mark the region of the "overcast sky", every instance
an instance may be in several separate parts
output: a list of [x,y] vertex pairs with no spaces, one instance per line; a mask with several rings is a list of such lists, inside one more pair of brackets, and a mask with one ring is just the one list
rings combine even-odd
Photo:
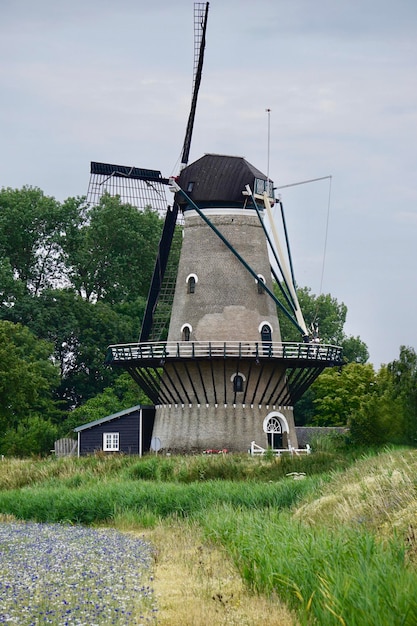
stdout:
[[[400,344],[417,348],[417,8],[417,0],[211,0],[210,5],[205,63],[190,158],[190,163],[208,152],[242,156],[266,174],[268,163],[268,113],[270,108],[270,175],[277,187],[328,175],[330,179],[280,190],[285,210],[297,282],[316,293],[329,293],[349,308],[345,333],[360,337],[367,345],[375,368],[398,357]],[[190,104],[193,63],[193,2],[189,0],[0,0],[0,187],[36,186],[60,200],[87,193],[90,160],[160,169],[165,177],[176,173]]]

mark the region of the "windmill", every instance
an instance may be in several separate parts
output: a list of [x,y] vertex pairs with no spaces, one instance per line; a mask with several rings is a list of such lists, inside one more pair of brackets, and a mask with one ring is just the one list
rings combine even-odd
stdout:
[[[155,405],[156,411],[153,435],[164,449],[178,452],[211,449],[246,451],[253,442],[265,448],[285,449],[298,447],[293,416],[293,406],[324,368],[342,364],[341,348],[311,341],[298,302],[288,245],[285,253],[276,232],[271,237],[265,225],[265,217],[276,202],[272,180],[242,157],[207,154],[188,166],[188,160],[203,63],[209,3],[195,3],[195,39],[196,47],[192,101],[182,154],[182,168],[178,177],[168,180],[154,176],[162,184],[168,184],[174,195],[173,205],[167,210],[140,336],[138,343],[109,346],[107,364],[127,370]],[[175,290],[167,340],[153,340],[151,336],[178,215],[184,218],[182,245],[175,284]],[[277,308],[295,325],[301,335],[298,343],[282,343]],[[281,291],[279,297],[275,294],[273,278]],[[268,246],[273,251],[274,263],[270,261]]]

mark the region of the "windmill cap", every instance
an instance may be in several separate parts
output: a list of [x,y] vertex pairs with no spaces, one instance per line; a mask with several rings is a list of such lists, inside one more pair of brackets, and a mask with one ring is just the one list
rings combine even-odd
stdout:
[[[202,157],[182,170],[177,181],[181,189],[198,205],[212,206],[218,205],[236,206],[243,209],[248,197],[246,192],[244,193],[248,184],[253,193],[263,194],[266,189],[269,197],[273,198],[273,183],[260,171],[242,157],[213,154],[207,154]],[[183,195],[179,191],[176,195],[176,200],[183,210],[191,209]]]

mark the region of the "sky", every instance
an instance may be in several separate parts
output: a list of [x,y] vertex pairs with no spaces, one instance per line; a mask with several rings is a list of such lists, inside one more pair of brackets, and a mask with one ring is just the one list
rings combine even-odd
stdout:
[[[360,337],[368,347],[375,369],[398,358],[401,345],[417,348],[417,6],[415,0],[214,0],[210,1],[206,54],[189,162],[209,153],[243,156],[272,179],[283,202],[297,284],[309,287],[314,295],[329,294],[347,306],[346,334]],[[190,105],[194,54],[194,3],[190,0],[0,0],[0,187],[35,186],[59,200],[87,194],[90,160],[161,170],[164,177],[176,174]],[[311,183],[303,182],[322,177],[332,177]]]

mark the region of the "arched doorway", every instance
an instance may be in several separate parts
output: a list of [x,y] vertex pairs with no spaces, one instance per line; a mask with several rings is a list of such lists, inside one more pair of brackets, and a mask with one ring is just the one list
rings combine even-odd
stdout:
[[275,450],[279,449],[288,448],[288,436],[289,430],[288,423],[284,415],[276,411],[268,414],[265,418],[263,424],[263,430],[267,436],[267,442],[268,446]]

